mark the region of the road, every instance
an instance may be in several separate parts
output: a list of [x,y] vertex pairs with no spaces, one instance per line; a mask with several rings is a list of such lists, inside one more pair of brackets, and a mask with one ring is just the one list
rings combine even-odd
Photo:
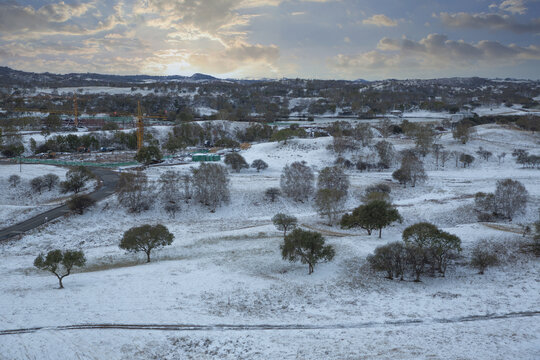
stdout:
[[[22,234],[47,222],[63,216],[70,211],[66,204],[47,211],[24,221],[0,230],[0,241],[4,241],[12,237]],[[99,201],[109,196],[114,193],[118,180],[118,174],[110,169],[102,168],[91,168],[92,172],[100,179],[101,185],[98,190],[90,194],[90,197],[97,201]]]
[[0,330],[0,336],[33,333],[40,331],[58,331],[81,330],[108,330],[112,329],[121,330],[172,331],[249,331],[288,330],[331,330],[354,329],[395,326],[413,326],[433,324],[442,324],[497,320],[503,319],[536,317],[540,315],[540,311],[526,311],[501,314],[486,314],[446,319],[442,318],[432,319],[400,320],[381,322],[367,322],[363,323],[314,325],[296,324],[224,324],[206,325],[184,324],[137,324],[103,323],[37,327],[13,329]]

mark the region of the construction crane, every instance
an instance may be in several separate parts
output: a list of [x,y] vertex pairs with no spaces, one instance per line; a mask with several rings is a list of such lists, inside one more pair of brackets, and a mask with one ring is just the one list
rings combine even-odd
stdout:
[[[163,115],[153,115],[143,114],[139,100],[137,103],[137,111],[136,115],[125,113],[120,113],[114,112],[115,117],[130,117],[135,118],[137,129],[137,146],[139,150],[143,146],[144,128],[144,119],[149,119],[164,120],[168,118]],[[76,93],[73,97],[73,110],[50,109],[37,109],[17,108],[9,109],[10,111],[17,112],[34,112],[38,113],[61,114],[74,115],[74,123],[75,127],[79,127],[79,116],[77,96]],[[96,115],[99,113],[85,113],[89,115]],[[93,118],[105,118],[98,116],[98,117],[94,116]]]

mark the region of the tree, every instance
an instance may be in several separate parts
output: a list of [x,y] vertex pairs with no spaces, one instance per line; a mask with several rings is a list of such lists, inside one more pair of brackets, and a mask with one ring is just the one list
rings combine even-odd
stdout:
[[373,185],[367,187],[361,197],[361,200],[366,204],[372,201],[377,200],[389,201],[390,199],[391,187],[386,184],[381,183]]
[[147,224],[140,226],[131,228],[125,232],[120,242],[119,247],[129,252],[144,252],[147,257],[147,262],[150,262],[150,256],[153,249],[158,248],[172,244],[174,237],[164,225],[158,224],[154,226]]
[[121,173],[119,179],[117,186],[117,198],[120,204],[126,208],[127,208],[128,212],[137,213],[149,209],[155,201],[156,198],[154,192],[148,183],[148,177],[142,172],[138,171],[134,173]]
[[431,223],[424,222],[412,225],[406,228],[403,232],[402,237],[408,250],[411,263],[410,264],[416,276],[415,281],[419,281],[420,276],[424,271],[425,264],[431,264],[433,271],[438,270],[442,276],[445,276],[446,270],[450,260],[456,256],[461,250],[461,240],[456,236],[441,230]]
[[483,275],[486,269],[491,266],[497,265],[499,263],[499,259],[496,252],[494,251],[493,244],[488,241],[484,239],[476,244],[472,249],[470,265],[475,268],[479,270],[479,274]]
[[50,173],[43,175],[43,186],[46,187],[50,192],[59,182],[59,178],[57,175]]
[[23,154],[25,150],[23,145],[21,141],[17,141],[12,143],[1,146],[0,145],[0,150],[2,154],[6,157],[17,157]]
[[38,192],[40,195],[44,187],[44,184],[43,177],[39,176],[34,178],[30,181],[30,185],[33,192]]
[[70,169],[66,174],[66,180],[60,183],[61,191],[62,193],[73,192],[76,194],[81,191],[84,187],[87,181],[94,176],[92,172],[83,166],[78,166]]
[[179,186],[181,181],[181,175],[176,171],[169,170],[162,174],[161,175],[159,181],[161,185],[160,191],[160,195],[164,203],[164,209],[170,214],[174,217],[176,212],[180,210],[180,203],[181,195]]
[[422,156],[424,157],[428,154],[432,147],[434,140],[434,133],[432,129],[429,125],[421,125],[416,127],[416,130],[414,135],[416,147]]
[[388,168],[391,166],[395,156],[395,152],[394,147],[390,142],[383,140],[384,141],[379,141],[375,146],[375,150],[376,150],[379,158],[379,162],[386,168]]
[[230,199],[229,182],[227,170],[222,166],[218,164],[201,163],[199,168],[192,168],[192,185],[194,198],[203,204],[209,207],[211,212],[215,212],[216,208],[223,203],[227,203]]
[[317,181],[317,189],[330,189],[335,190],[342,194],[343,197],[346,197],[347,195],[350,184],[349,180],[342,167],[337,166],[323,168],[320,172]]
[[[439,163],[439,159],[441,156],[442,148],[443,150],[444,146],[440,144],[436,143],[435,142],[432,146],[432,150],[436,160],[436,166],[438,169]],[[443,166],[444,168],[444,165]]]
[[411,151],[405,151],[402,156],[401,167],[392,174],[393,178],[399,181],[400,183],[405,185],[410,182],[412,187],[415,187],[416,183],[425,181],[427,178],[422,161],[420,161],[416,155]]
[[440,158],[442,167],[444,168],[445,164],[450,158],[451,153],[449,151],[443,150],[441,151],[440,152]]
[[385,271],[387,274],[387,278],[391,280],[395,277],[399,277],[402,281],[406,266],[407,255],[404,243],[396,241],[376,248],[373,254],[368,256],[367,260],[373,270],[378,271]]
[[280,196],[281,194],[281,192],[279,188],[275,187],[271,187],[271,188],[266,189],[265,193],[265,197],[271,201],[272,202],[274,202],[276,198]]
[[241,169],[245,168],[249,168],[249,166],[243,156],[237,153],[229,153],[225,156],[224,163],[230,166],[237,173],[241,171]]
[[474,133],[474,128],[468,123],[460,122],[454,129],[452,132],[453,138],[460,141],[462,144],[466,144]]
[[281,189],[285,195],[296,201],[303,201],[307,199],[312,192],[314,177],[313,171],[303,162],[294,162],[290,165],[286,165],[283,170],[280,180]]
[[62,125],[62,121],[58,115],[54,114],[49,114],[44,120],[44,126],[48,129],[46,130],[54,131],[58,129]]
[[473,156],[468,154],[462,153],[459,157],[459,161],[462,162],[464,168],[470,166],[470,164],[474,161],[474,157]]
[[11,175],[8,179],[8,181],[11,187],[16,187],[20,184],[21,180],[21,177],[19,175],[13,174],[15,175]]
[[493,200],[496,208],[496,212],[511,220],[516,213],[524,212],[528,201],[528,192],[520,181],[509,179],[499,180],[497,182]]
[[314,266],[321,261],[331,261],[335,255],[335,251],[331,245],[325,245],[325,240],[321,234],[317,232],[307,231],[300,229],[294,229],[291,233],[284,238],[284,242],[280,247],[283,259],[292,262],[300,260],[302,264],[308,264],[308,274],[311,275],[314,270]]
[[261,170],[266,170],[264,169],[268,168],[268,164],[261,159],[257,159],[252,162],[251,167],[256,169],[258,173]]
[[317,191],[315,198],[315,206],[320,216],[328,216],[329,224],[331,225],[335,222],[337,215],[342,211],[346,198],[341,190],[334,189],[322,188]]
[[396,221],[401,222],[402,218],[397,210],[388,202],[380,200],[375,200],[367,204],[359,206],[353,210],[352,214],[345,214],[341,220],[341,226],[344,228],[350,228],[359,227],[367,231],[369,236],[373,230],[378,229],[379,231],[379,239],[382,235],[382,228],[386,227]]
[[95,204],[96,201],[89,196],[87,195],[76,195],[71,198],[71,199],[67,201],[67,205],[70,210],[82,215],[85,209]]
[[60,290],[64,288],[62,281],[65,277],[70,275],[73,267],[82,267],[86,264],[86,259],[82,251],[64,250],[66,251],[58,250],[50,250],[45,257],[43,254],[38,255],[34,261],[34,266],[41,270],[48,271],[54,274],[58,278]]
[[296,217],[282,213],[279,213],[273,216],[272,221],[274,225],[275,225],[277,229],[284,232],[284,238],[285,238],[287,231],[296,228],[298,222]]
[[149,145],[151,146],[144,146],[140,148],[137,152],[135,156],[135,160],[146,165],[161,161],[162,157],[162,153],[158,147],[154,145]]
[[353,136],[355,140],[360,141],[363,147],[369,146],[374,135],[372,130],[369,124],[362,123],[358,123],[353,129]]
[[493,153],[487,150],[480,146],[476,153],[478,155],[486,161],[489,161],[489,159],[493,154]]

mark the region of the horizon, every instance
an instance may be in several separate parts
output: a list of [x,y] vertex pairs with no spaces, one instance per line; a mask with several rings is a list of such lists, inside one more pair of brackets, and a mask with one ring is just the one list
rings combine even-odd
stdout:
[[432,77],[420,78],[383,78],[371,80],[361,79],[362,78],[354,79],[332,78],[331,79],[315,78],[295,78],[291,77],[271,78],[267,77],[251,78],[236,78],[232,77],[226,78],[212,74],[197,72],[193,73],[190,75],[172,74],[168,75],[136,74],[97,73],[95,72],[55,72],[45,71],[41,72],[27,71],[6,66],[0,65],[13,71],[19,71],[28,73],[32,73],[40,75],[49,74],[62,76],[71,75],[76,75],[91,74],[103,76],[141,77],[184,77],[189,78],[198,75],[209,76],[222,81],[228,80],[241,81],[272,81],[289,80],[318,81],[336,81],[359,82],[378,82],[395,80],[396,81],[423,81],[449,79],[467,79],[476,78],[488,80],[501,80],[532,81],[530,82],[540,81],[540,76],[536,79],[528,78],[502,77],[504,76],[496,77],[466,76]]
[[35,72],[165,76],[170,75],[189,76],[194,73],[201,73],[224,79],[295,78],[329,80],[425,79],[459,77],[538,79],[540,64],[540,1],[526,0],[430,1],[394,1],[382,3],[372,0],[223,0],[193,1],[153,0],[119,0],[103,3],[92,0],[73,1],[16,0],[0,3],[0,65]]

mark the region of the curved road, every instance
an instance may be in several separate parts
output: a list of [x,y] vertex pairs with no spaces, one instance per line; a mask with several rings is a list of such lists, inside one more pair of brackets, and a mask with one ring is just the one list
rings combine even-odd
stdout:
[[[0,241],[4,241],[10,238],[21,234],[37,227],[47,222],[62,216],[70,212],[66,204],[47,211],[24,221],[0,230]],[[111,195],[115,190],[118,180],[118,174],[110,169],[102,168],[92,168],[92,172],[100,179],[101,184],[97,191],[96,191],[88,195],[97,202]]]

